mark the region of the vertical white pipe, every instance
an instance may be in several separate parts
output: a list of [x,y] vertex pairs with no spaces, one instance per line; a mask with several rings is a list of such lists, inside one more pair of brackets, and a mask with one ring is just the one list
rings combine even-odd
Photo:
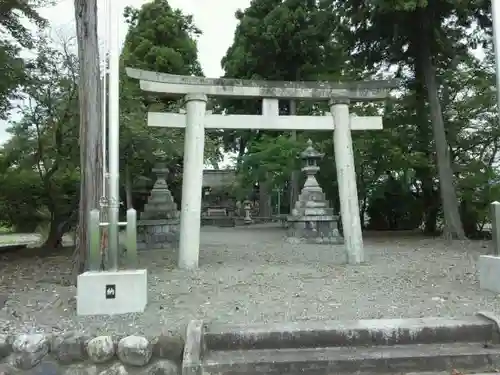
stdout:
[[109,265],[110,270],[116,270],[118,267],[118,246],[119,242],[118,237],[119,201],[119,63],[120,45],[119,36],[120,14],[120,2],[115,0],[111,0],[109,5],[110,23],[114,25],[109,37],[109,121],[108,126],[109,130],[108,139],[109,161],[109,224],[108,231],[109,235],[108,239]]
[[107,197],[107,175],[108,171],[107,158],[107,100],[108,97],[107,92],[108,68],[109,56],[108,57],[109,49],[110,23],[109,0],[103,0],[103,15],[102,19],[104,20],[103,35],[103,55],[104,59],[103,70],[102,103],[102,153],[103,169],[102,182],[103,180],[102,193],[103,197]]
[[492,10],[493,32],[493,40],[495,56],[496,74],[496,80],[497,100],[498,106],[497,111],[500,118],[500,28],[500,0],[492,0]]

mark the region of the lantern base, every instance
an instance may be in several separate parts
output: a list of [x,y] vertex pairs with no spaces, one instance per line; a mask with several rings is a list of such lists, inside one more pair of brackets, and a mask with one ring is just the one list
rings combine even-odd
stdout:
[[327,244],[343,244],[344,241],[338,229],[338,216],[328,215],[322,216],[309,216],[295,217],[289,216],[288,221],[287,242],[292,243]]

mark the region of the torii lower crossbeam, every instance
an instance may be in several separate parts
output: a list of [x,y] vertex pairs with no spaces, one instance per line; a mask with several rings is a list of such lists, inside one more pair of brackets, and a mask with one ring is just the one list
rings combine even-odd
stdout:
[[[271,118],[255,115],[215,115],[210,112],[206,112],[204,129],[234,129],[285,130],[307,130],[334,131],[335,127],[333,122],[331,116],[278,116]],[[182,128],[186,128],[186,114],[167,113],[155,112],[148,112],[148,126],[155,127]],[[351,130],[383,130],[382,117],[376,116],[350,116],[350,126]]]

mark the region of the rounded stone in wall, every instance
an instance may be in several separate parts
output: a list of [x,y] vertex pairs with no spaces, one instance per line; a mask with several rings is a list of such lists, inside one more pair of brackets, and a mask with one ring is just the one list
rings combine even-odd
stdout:
[[103,371],[100,372],[99,375],[128,375],[128,373],[125,367],[122,363],[116,362],[118,363],[115,363],[108,368]]
[[181,362],[184,348],[184,341],[181,335],[162,334],[151,341],[154,343],[153,354],[157,357],[164,359],[168,359],[177,362]]
[[8,356],[11,352],[11,346],[8,340],[8,336],[6,335],[0,334],[0,360]]
[[89,341],[87,347],[87,352],[90,359],[92,361],[95,363],[104,363],[112,359],[115,353],[115,346],[113,340],[111,336],[98,336]]
[[49,359],[47,360],[44,359],[34,368],[30,371],[29,372],[30,375],[62,375],[62,371],[58,363],[55,361]]
[[13,354],[11,358],[12,365],[23,370],[29,370],[37,365],[49,351],[49,342],[46,336],[42,334],[33,334],[29,335],[25,334],[16,336],[12,344]]
[[64,375],[97,375],[98,371],[96,366],[94,365],[82,364],[74,364],[72,365],[71,365],[65,370]]
[[127,336],[119,341],[118,346],[117,354],[119,359],[125,364],[135,366],[143,366],[147,364],[150,360],[152,355],[152,344],[145,337],[139,336]]
[[81,361],[87,359],[86,346],[90,338],[75,332],[69,332],[61,335],[54,336],[51,341],[51,354],[59,361],[64,364],[69,364],[77,361]]
[[159,360],[142,371],[140,375],[179,375],[179,369],[177,365],[173,361],[167,360]]
[[0,375],[17,375],[21,373],[22,372],[18,369],[17,369],[9,364],[5,363],[1,364],[0,365]]

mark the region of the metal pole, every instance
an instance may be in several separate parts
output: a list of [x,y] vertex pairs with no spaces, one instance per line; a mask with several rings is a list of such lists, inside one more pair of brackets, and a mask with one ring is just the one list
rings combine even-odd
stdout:
[[491,228],[493,244],[493,255],[500,256],[500,202],[496,201],[490,204],[491,210]]
[[116,270],[118,267],[118,251],[119,241],[118,237],[119,233],[118,227],[119,213],[119,59],[120,47],[119,34],[120,14],[120,2],[116,1],[110,1],[109,7],[110,21],[115,27],[109,37],[109,42],[110,46],[109,51],[109,121],[108,126],[109,130],[108,139],[109,163],[109,225],[108,230],[109,234],[108,241],[109,263],[109,270]]
[[495,54],[496,76],[496,80],[497,100],[498,106],[497,110],[498,112],[498,116],[500,116],[500,28],[500,0],[492,0],[492,10],[493,32],[493,41]]
[[107,160],[107,110],[107,101],[108,97],[107,92],[107,87],[109,55],[109,39],[111,31],[111,27],[109,7],[110,0],[106,0],[103,2],[104,24],[104,53],[103,51],[104,58],[103,77],[102,122],[102,149],[103,171],[102,179],[103,183],[102,190],[103,199],[107,197],[107,175],[108,171]]
[[[492,0],[492,15],[493,37],[493,43],[495,56],[496,76],[497,108],[497,115],[500,120],[500,0]],[[495,201],[491,205],[491,219],[493,243],[494,247],[493,252],[496,256],[500,255],[500,203]]]

